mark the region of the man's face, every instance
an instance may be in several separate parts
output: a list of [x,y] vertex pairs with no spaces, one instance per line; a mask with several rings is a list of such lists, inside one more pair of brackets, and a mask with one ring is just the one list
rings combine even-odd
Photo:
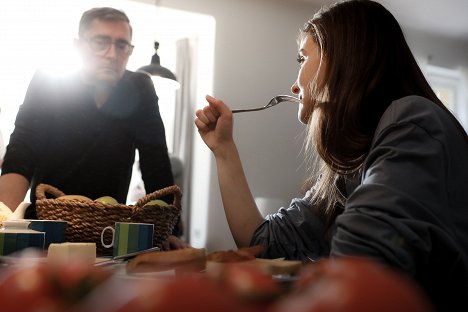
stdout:
[[110,21],[95,19],[90,26],[82,35],[80,39],[75,41],[75,45],[82,57],[84,74],[86,82],[93,84],[100,84],[106,86],[114,86],[122,77],[125,71],[128,60],[132,52],[131,39],[131,32],[129,24],[123,21]]

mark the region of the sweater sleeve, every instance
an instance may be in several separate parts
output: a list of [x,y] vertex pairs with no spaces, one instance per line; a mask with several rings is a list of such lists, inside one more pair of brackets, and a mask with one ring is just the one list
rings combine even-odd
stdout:
[[328,256],[329,250],[329,242],[323,237],[325,232],[323,219],[314,212],[314,208],[310,203],[311,190],[302,198],[297,198],[292,200],[289,208],[280,208],[277,213],[268,215],[263,223],[258,227],[253,236],[250,245],[262,245],[264,250],[260,257],[265,258],[279,258],[284,257],[288,259],[300,260],[305,262],[311,259],[317,260],[322,257]]
[[[363,256],[371,258],[402,271],[419,281],[429,294],[435,298],[451,298],[456,301],[462,298],[461,293],[468,291],[467,279],[468,265],[466,255],[467,229],[464,225],[468,221],[466,211],[466,179],[467,165],[466,158],[458,162],[457,158],[461,154],[467,155],[467,145],[451,121],[445,118],[446,113],[435,106],[417,100],[398,103],[389,109],[384,116],[374,138],[373,145],[363,167],[362,184],[355,189],[348,199],[344,211],[336,220],[337,231],[332,240],[330,256]],[[465,188],[465,195],[460,194]]]
[[337,232],[332,242],[332,255],[367,255],[416,275],[417,259],[426,259],[433,248],[434,233],[448,245],[452,245],[456,234],[453,230],[452,221],[449,211],[444,211],[444,207],[450,207],[447,193],[449,165],[449,157],[445,144],[426,127],[417,122],[417,118],[411,120],[394,114],[412,115],[408,112],[390,111],[385,118],[391,119],[376,134],[373,145],[364,165],[362,184],[349,196],[344,213],[337,218]]
[[159,111],[158,100],[151,80],[147,76],[140,75],[139,85],[142,90],[141,104],[138,117],[136,124],[136,146],[139,152],[141,170],[146,192],[149,193],[168,186],[173,185],[174,181],[166,142],[164,125]]
[[44,136],[47,115],[43,113],[47,108],[47,99],[43,96],[50,93],[45,91],[50,84],[49,79],[44,73],[36,72],[30,83],[23,103],[20,107],[16,118],[14,130],[10,137],[2,168],[2,174],[11,173],[15,173],[20,174],[30,180],[32,177],[41,152],[44,147]]

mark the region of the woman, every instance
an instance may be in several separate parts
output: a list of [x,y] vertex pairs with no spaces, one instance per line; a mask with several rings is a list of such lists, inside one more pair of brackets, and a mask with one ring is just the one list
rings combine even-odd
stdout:
[[301,99],[298,117],[308,127],[307,156],[311,161],[318,152],[321,168],[309,181],[313,186],[303,199],[294,199],[289,207],[262,219],[247,183],[232,135],[232,112],[221,100],[207,96],[208,106],[197,111],[195,123],[202,138],[215,155],[222,198],[227,219],[234,238],[239,247],[261,243],[265,249],[263,257],[281,257],[304,260],[330,256],[362,256],[374,259],[405,272],[419,282],[440,309],[447,309],[462,301],[468,290],[468,200],[465,194],[468,190],[468,138],[462,127],[436,96],[425,79],[408,46],[398,22],[382,5],[371,1],[358,0],[343,2],[322,10],[306,23],[299,36],[299,75],[291,90]]

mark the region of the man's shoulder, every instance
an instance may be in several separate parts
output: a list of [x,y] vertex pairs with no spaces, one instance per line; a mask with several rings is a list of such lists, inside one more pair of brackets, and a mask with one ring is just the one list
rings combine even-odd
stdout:
[[141,72],[136,72],[128,70],[126,70],[122,78],[123,81],[130,82],[134,84],[143,85],[152,85],[152,81],[149,75]]
[[146,96],[149,94],[154,93],[154,87],[153,82],[150,77],[146,74],[139,72],[135,72],[126,70],[116,89],[120,96],[123,94],[133,94],[133,95],[137,94],[140,96]]
[[26,94],[25,100],[23,104],[32,104],[36,106],[40,104],[49,106],[64,100],[72,98],[77,94],[82,94],[84,90],[84,86],[81,82],[77,73],[58,74],[43,70],[37,70],[33,75],[29,83]]

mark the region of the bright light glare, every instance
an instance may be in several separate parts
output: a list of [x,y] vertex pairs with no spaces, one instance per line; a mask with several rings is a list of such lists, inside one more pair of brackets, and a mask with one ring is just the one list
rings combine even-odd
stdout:
[[159,90],[163,89],[173,91],[175,91],[180,88],[180,83],[174,80],[165,78],[158,76],[151,76],[152,79],[156,89]]
[[[149,62],[154,52],[153,44],[156,39],[161,43],[158,53],[161,58],[161,64],[174,72],[176,64],[175,45],[180,38],[196,38],[203,52],[198,60],[199,67],[197,80],[198,88],[203,88],[202,95],[210,92],[212,80],[212,65],[214,45],[214,22],[212,18],[202,15],[159,7],[153,5],[135,1],[120,0],[2,0],[0,14],[0,38],[2,46],[2,54],[0,60],[0,83],[3,87],[0,93],[0,131],[6,145],[9,140],[9,136],[14,128],[14,122],[18,109],[22,102],[30,80],[35,72],[40,69],[52,74],[62,76],[80,68],[81,61],[72,44],[77,37],[79,20],[83,12],[93,7],[111,6],[125,11],[129,17],[134,31],[132,43],[136,46],[128,63],[128,69],[135,70]],[[155,88],[160,100],[159,104],[162,117],[166,128],[168,148],[172,150],[172,134],[174,126],[174,106],[176,85],[167,87],[155,80]]]

